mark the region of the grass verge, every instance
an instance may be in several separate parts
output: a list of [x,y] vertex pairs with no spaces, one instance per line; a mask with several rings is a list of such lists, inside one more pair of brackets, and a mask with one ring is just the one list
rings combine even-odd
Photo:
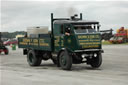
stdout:
[[113,44],[108,41],[103,41],[102,44],[105,45],[128,45],[128,41],[127,43],[116,44]]

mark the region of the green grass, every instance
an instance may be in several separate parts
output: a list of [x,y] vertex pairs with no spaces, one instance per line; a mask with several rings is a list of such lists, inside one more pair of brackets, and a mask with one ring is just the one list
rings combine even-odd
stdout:
[[113,44],[108,41],[103,41],[102,44],[105,45],[128,45],[128,41],[127,43],[116,44]]

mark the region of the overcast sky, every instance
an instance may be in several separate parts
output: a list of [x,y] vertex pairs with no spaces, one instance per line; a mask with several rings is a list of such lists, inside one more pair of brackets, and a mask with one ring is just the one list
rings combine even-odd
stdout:
[[5,31],[9,32],[20,31],[26,31],[27,26],[28,27],[37,26],[48,26],[50,30],[50,13],[54,13],[54,16],[57,17],[68,17],[73,14],[79,13],[83,13],[83,19],[88,20],[95,20],[100,22],[101,26],[101,30],[104,29],[108,29],[112,28],[115,30],[123,26],[126,28],[128,28],[128,1],[79,1],[75,2],[71,1],[70,2],[66,1],[57,2],[59,1],[50,2],[30,1],[2,1],[1,4],[1,26],[0,30],[5,32]]

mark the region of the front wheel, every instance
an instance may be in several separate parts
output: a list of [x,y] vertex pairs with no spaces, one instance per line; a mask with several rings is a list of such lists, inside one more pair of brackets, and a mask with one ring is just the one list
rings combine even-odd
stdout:
[[101,53],[98,53],[94,54],[90,60],[90,64],[93,68],[97,68],[101,66],[102,62],[102,54]]
[[60,65],[63,70],[70,70],[72,66],[72,58],[69,54],[68,51],[64,50],[66,51],[62,51],[59,56],[59,61]]

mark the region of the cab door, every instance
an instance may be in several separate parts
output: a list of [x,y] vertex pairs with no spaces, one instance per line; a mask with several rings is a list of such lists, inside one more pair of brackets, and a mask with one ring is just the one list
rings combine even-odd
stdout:
[[55,25],[54,34],[54,52],[59,52],[64,46],[64,40],[63,42],[64,38],[64,28],[63,24],[59,25]]

